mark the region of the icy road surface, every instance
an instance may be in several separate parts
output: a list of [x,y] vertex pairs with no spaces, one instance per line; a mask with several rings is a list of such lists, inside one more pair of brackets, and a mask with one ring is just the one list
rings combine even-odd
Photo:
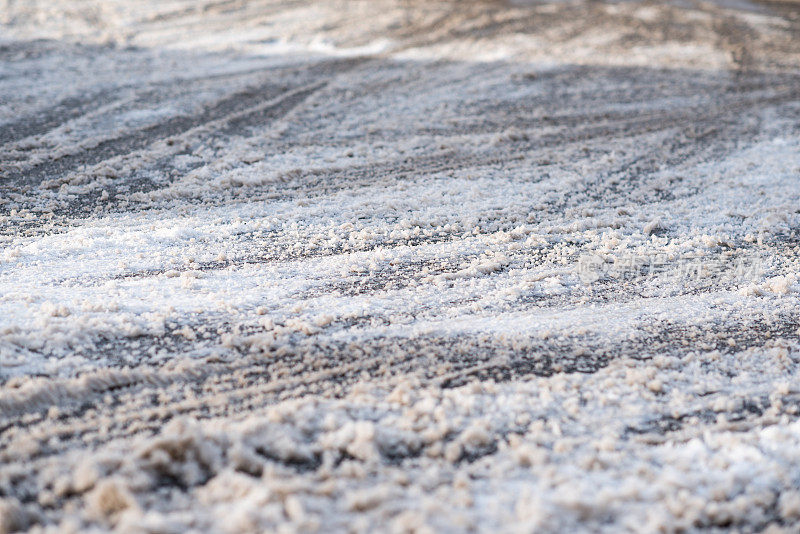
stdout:
[[261,532],[278,531],[515,532],[757,530],[796,532],[800,524],[800,4],[794,2],[636,2],[244,1],[0,0],[0,533],[23,529],[51,532]]

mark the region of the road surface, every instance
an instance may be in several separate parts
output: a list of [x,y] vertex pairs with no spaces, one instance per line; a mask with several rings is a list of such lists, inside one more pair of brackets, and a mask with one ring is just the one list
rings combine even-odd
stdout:
[[287,531],[568,531],[795,530],[800,523],[800,5],[792,2],[623,2],[211,1],[20,1],[0,0],[0,531],[240,532]]

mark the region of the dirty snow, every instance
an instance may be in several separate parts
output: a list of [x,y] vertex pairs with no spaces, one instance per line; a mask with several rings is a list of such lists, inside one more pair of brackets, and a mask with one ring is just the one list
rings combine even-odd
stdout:
[[679,531],[709,529],[796,531],[800,522],[800,16],[797,3],[482,2],[88,1],[0,2],[0,532],[38,532],[491,531]]

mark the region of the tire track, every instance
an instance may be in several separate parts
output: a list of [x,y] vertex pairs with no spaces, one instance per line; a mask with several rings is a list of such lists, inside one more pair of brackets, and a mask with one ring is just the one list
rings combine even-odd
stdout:
[[196,116],[179,116],[119,137],[102,141],[95,147],[23,170],[6,172],[3,188],[35,187],[45,179],[53,179],[85,166],[91,166],[120,155],[128,154],[144,149],[159,140],[205,128],[212,128],[221,133],[230,135],[242,128],[255,125],[262,121],[274,121],[287,114],[314,92],[326,84],[325,76],[334,72],[338,74],[358,65],[359,61],[333,61],[316,70],[313,66],[305,73],[313,79],[322,77],[322,81],[312,81],[308,87],[286,87],[269,82],[236,93],[217,102]]
[[27,116],[14,122],[3,124],[0,128],[0,147],[20,140],[30,136],[44,133],[66,122],[98,109],[111,96],[111,91],[101,91],[88,95],[65,98],[51,108],[38,111],[33,117]]
[[212,122],[225,121],[227,117],[232,117],[250,111],[263,113],[273,119],[291,111],[299,102],[292,92],[285,96],[286,100],[266,106],[267,112],[260,101],[273,99],[280,96],[282,92],[270,85],[260,87],[267,94],[255,96],[251,91],[234,95],[219,102],[199,115],[190,117],[176,117],[165,122],[142,129],[120,137],[103,141],[91,149],[72,155],[65,156],[57,160],[39,165],[27,170],[8,173],[5,178],[15,187],[26,186],[35,186],[45,179],[52,179],[66,174],[82,166],[94,165],[111,158],[144,149],[158,140],[181,134],[193,129],[202,127]]

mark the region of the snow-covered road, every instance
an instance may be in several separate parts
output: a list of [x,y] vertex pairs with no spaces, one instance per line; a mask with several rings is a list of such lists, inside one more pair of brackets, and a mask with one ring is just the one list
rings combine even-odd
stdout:
[[404,531],[676,531],[690,529],[797,530],[800,520],[800,5],[794,2],[693,3],[325,1],[0,1],[0,533],[29,528],[61,532],[116,529],[124,532]]

